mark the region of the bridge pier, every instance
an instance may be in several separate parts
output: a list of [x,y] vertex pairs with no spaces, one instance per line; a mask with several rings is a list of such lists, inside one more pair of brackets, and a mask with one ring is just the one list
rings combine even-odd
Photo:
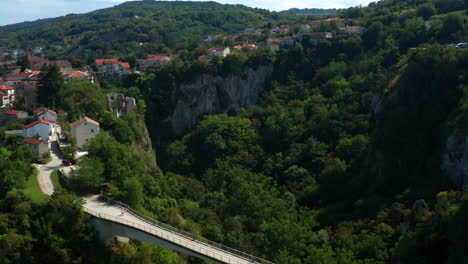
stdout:
[[161,246],[183,253],[217,264],[223,264],[223,263],[191,250],[178,245],[166,240],[162,239],[151,234],[131,227],[114,222],[95,217],[91,217],[91,222],[92,224],[98,232],[100,241],[105,244],[109,244],[111,242],[116,238],[125,240],[132,239],[150,243]]

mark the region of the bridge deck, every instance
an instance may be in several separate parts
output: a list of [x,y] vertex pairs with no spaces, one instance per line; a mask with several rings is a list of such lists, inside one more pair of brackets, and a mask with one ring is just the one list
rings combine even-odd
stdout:
[[273,263],[255,257],[236,250],[225,247],[221,245],[212,245],[215,243],[208,243],[205,241],[200,241],[194,236],[187,233],[180,233],[151,222],[128,210],[122,215],[122,209],[126,209],[118,204],[109,203],[99,200],[97,196],[84,198],[86,202],[83,206],[84,211],[96,217],[131,227],[151,234],[155,236],[192,251],[208,257],[223,263],[242,264],[262,263],[273,264]]

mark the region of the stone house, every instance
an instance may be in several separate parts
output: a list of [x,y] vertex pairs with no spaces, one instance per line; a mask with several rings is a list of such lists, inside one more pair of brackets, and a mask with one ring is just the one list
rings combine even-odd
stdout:
[[37,158],[40,158],[43,154],[49,152],[49,150],[48,143],[45,141],[40,139],[32,138],[28,137],[23,139],[22,142],[26,144],[32,148],[35,154],[36,159]]
[[57,122],[57,113],[51,110],[44,107],[41,107],[34,110],[33,111],[36,120],[46,120],[54,122]]
[[83,149],[84,149],[85,145],[88,141],[96,136],[99,132],[99,124],[98,122],[87,117],[83,117],[78,120],[70,124],[71,134],[76,140],[76,144],[78,148]]

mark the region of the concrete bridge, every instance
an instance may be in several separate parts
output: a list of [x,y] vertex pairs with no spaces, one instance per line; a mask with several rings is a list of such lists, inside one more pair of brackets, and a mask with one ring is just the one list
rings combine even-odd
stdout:
[[85,203],[82,209],[87,213],[93,216],[92,223],[99,232],[101,240],[108,241],[117,236],[148,242],[168,248],[215,263],[246,264],[258,263],[273,264],[273,263],[211,241],[198,237],[194,235],[148,218],[139,214],[133,210],[127,205],[98,196],[85,197]]

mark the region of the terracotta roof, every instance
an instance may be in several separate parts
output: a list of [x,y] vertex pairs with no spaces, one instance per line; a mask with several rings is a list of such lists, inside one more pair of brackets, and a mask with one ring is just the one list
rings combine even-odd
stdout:
[[5,112],[6,114],[15,115],[19,114],[20,113],[24,111],[16,110],[9,110]]
[[80,126],[86,122],[93,124],[97,126],[99,126],[99,124],[98,122],[87,117],[82,117],[82,118],[70,124],[70,127],[73,128]]
[[14,87],[7,85],[0,85],[0,90],[9,90],[16,89]]
[[54,123],[56,122],[45,120],[39,120],[37,121],[36,121],[27,125],[24,126],[24,128],[29,128],[41,123],[49,125],[49,124]]
[[101,66],[105,63],[108,62],[120,64],[122,67],[126,68],[130,68],[130,66],[128,62],[122,62],[117,59],[96,59],[96,65]]
[[28,56],[28,61],[31,62],[48,62],[50,61],[44,58],[38,57]]
[[45,143],[45,141],[39,139],[31,138],[24,138],[22,141],[26,143],[33,144],[38,144]]
[[88,77],[86,78],[93,77],[89,74],[78,70],[73,70],[70,72],[62,72],[62,74],[64,77],[73,78],[77,78]]
[[39,107],[41,108],[38,108],[34,110],[33,111],[34,114],[38,115],[44,113],[42,112],[46,112],[46,111],[55,115],[57,115],[57,113],[51,110],[44,107]]

